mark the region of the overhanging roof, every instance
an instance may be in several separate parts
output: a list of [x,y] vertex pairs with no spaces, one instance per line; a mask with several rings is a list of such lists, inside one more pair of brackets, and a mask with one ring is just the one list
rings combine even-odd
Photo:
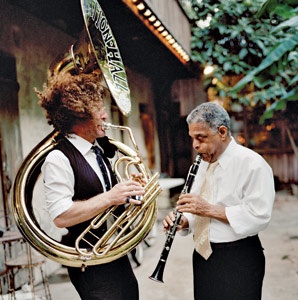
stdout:
[[[191,70],[193,66],[191,64],[185,65],[167,48],[121,0],[98,0],[106,15],[115,37],[123,59],[124,65],[130,68],[157,80],[166,79],[177,79],[194,77],[194,73]],[[83,20],[79,0],[53,0],[49,1],[43,0],[8,0],[13,5],[17,5],[56,27],[77,38],[83,29]]]

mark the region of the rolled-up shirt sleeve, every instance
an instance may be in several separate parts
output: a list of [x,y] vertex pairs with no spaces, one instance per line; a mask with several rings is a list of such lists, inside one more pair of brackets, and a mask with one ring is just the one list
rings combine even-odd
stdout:
[[73,203],[72,199],[74,194],[74,177],[70,163],[66,156],[62,152],[58,150],[54,150],[48,154],[44,163],[41,169],[43,178],[45,195],[46,207],[49,213],[51,219],[54,220],[58,216],[69,209]]
[[259,164],[254,166],[254,168],[247,170],[247,174],[242,173],[242,180],[244,180],[242,185],[244,188],[239,196],[238,205],[232,206],[227,206],[225,210],[227,218],[233,230],[237,235],[246,236],[256,234],[267,227],[271,218],[272,209],[275,197],[273,176],[270,168],[266,165],[259,161]]

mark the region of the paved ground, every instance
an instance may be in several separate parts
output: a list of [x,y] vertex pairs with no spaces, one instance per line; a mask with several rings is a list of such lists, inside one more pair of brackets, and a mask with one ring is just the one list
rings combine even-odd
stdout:
[[[293,196],[278,193],[275,204],[272,221],[267,230],[262,233],[261,237],[265,251],[267,266],[263,292],[263,300],[293,300],[298,299],[298,198]],[[149,248],[144,246],[144,257],[142,265],[134,270],[139,281],[140,291],[140,300],[184,300],[193,299],[192,292],[192,282],[191,255],[193,250],[193,246],[191,237],[182,237],[177,235],[174,241],[165,269],[163,278],[165,283],[154,282],[147,277],[151,275],[155,268],[165,241],[165,237],[162,232],[160,222],[157,223],[157,236],[154,245]],[[65,271],[62,267],[57,273],[50,277],[50,287],[53,300],[79,300],[78,296],[69,282]],[[163,211],[159,211],[158,219],[162,218]]]

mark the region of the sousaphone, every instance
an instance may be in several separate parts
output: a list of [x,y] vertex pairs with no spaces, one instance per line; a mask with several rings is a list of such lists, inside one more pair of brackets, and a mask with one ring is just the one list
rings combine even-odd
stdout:
[[[34,212],[33,203],[33,191],[40,174],[40,169],[47,155],[59,141],[57,140],[58,132],[54,131],[37,145],[24,160],[18,172],[14,183],[12,199],[13,214],[17,225],[22,235],[35,249],[48,258],[67,266],[81,267],[109,262],[121,257],[136,247],[149,233],[156,219],[157,210],[156,199],[161,192],[161,188],[158,182],[158,173],[152,175],[148,167],[144,164],[131,130],[129,127],[108,124],[104,124],[106,129],[123,130],[127,132],[133,145],[132,149],[118,140],[109,139],[117,148],[117,155],[114,165],[114,171],[119,181],[128,179],[132,169],[141,173],[146,182],[144,197],[140,206],[128,205],[125,210],[115,221],[103,236],[99,238],[97,242],[87,249],[80,247],[81,241],[88,241],[88,236],[91,230],[97,228],[112,215],[116,207],[112,207],[94,218],[86,229],[77,239],[75,247],[66,246],[48,235],[41,227]],[[85,27],[78,42],[71,46],[69,51],[63,55],[50,66],[50,72],[54,75],[55,73],[68,72],[73,75],[98,69],[102,72],[105,82],[112,96],[123,115],[128,116],[131,110],[130,92],[127,82],[126,73],[116,41],[103,11],[96,0],[80,0]]]

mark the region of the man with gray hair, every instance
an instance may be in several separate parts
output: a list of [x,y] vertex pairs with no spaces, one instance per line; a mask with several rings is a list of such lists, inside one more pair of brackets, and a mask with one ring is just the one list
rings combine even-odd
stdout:
[[[198,106],[187,117],[189,132],[195,151],[203,158],[190,193],[180,195],[176,209],[183,213],[179,229],[182,234],[193,233],[195,249],[193,253],[194,300],[257,300],[262,298],[262,287],[265,270],[265,259],[258,233],[267,227],[271,217],[275,194],[273,175],[270,167],[260,155],[253,151],[236,143],[230,133],[230,119],[226,110],[219,105],[208,102]],[[163,222],[164,230],[168,230],[174,224],[175,216],[171,211]]]

